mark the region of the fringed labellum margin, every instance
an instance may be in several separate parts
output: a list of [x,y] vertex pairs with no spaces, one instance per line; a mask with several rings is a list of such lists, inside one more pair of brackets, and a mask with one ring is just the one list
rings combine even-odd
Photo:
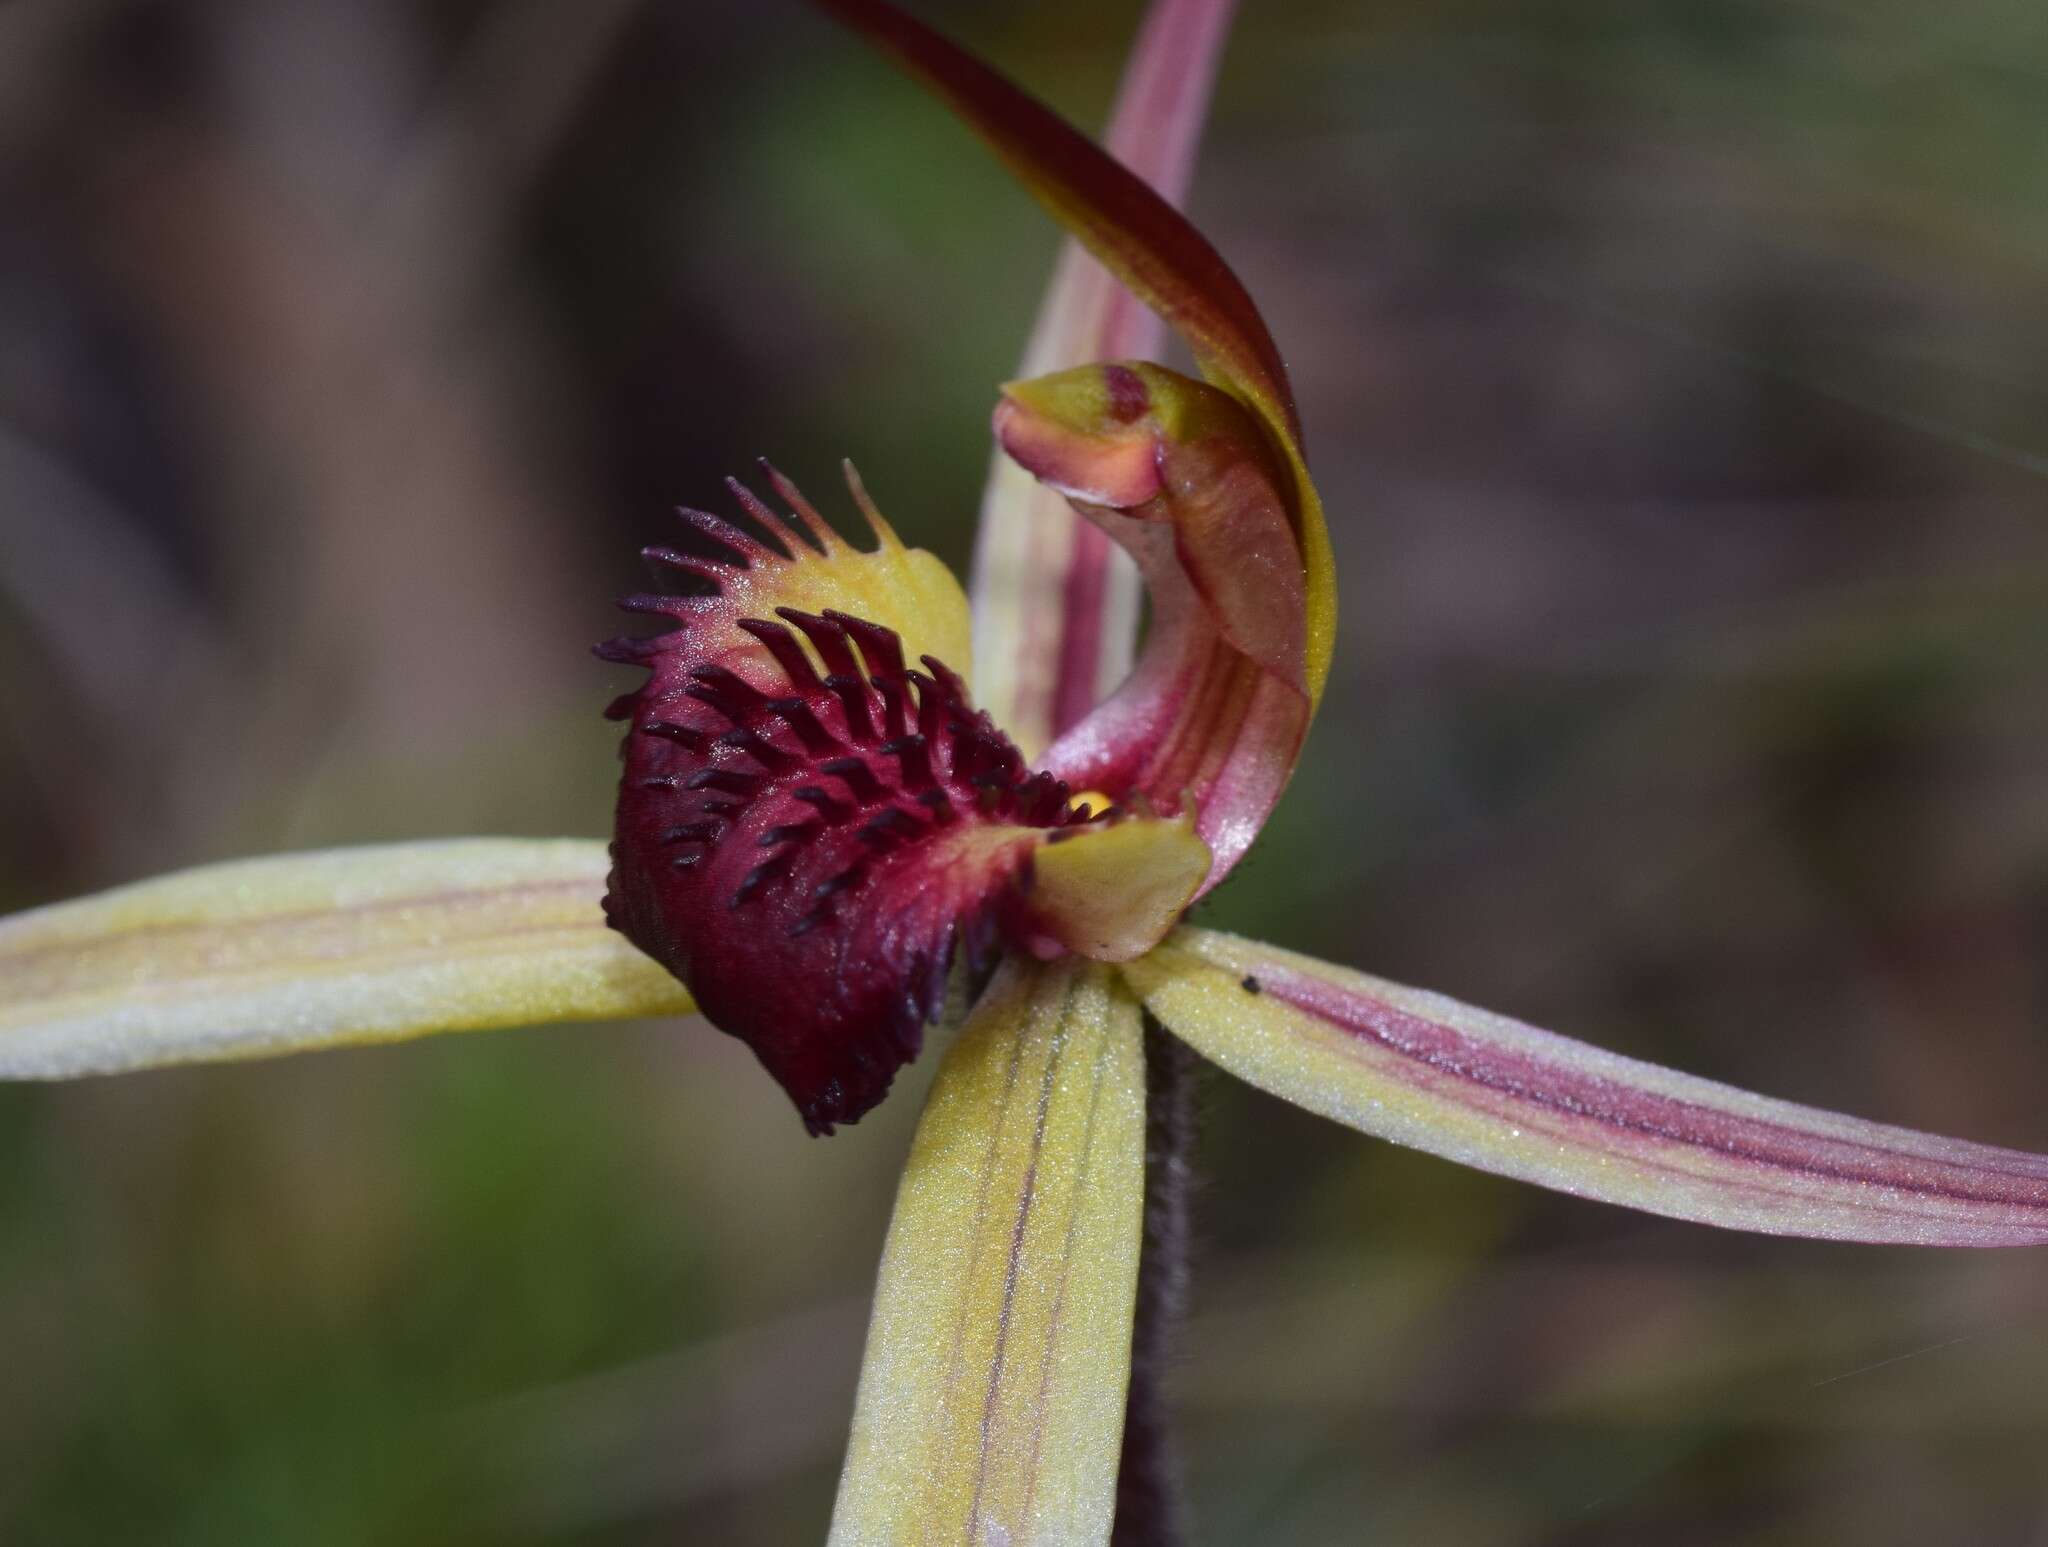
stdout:
[[601,656],[650,667],[650,681],[613,704],[612,715],[629,720],[606,913],[613,925],[678,976],[711,1022],[744,1039],[793,1099],[814,1134],[856,1119],[880,1100],[942,1006],[957,949],[978,969],[1004,944],[1047,958],[1068,951],[1118,961],[1148,949],[1171,926],[1208,870],[1209,854],[1187,825],[1074,802],[1062,779],[1028,771],[1014,744],[969,703],[965,683],[937,652],[906,653],[923,639],[964,639],[964,600],[932,557],[905,548],[854,484],[879,545],[866,553],[841,542],[786,480],[768,472],[792,514],[780,515],[735,484],[736,495],[776,548],[709,514],[684,515],[732,556],[710,561],[656,548],[647,556],[716,586],[711,595],[631,597],[625,607],[671,621],[671,632],[600,646]]

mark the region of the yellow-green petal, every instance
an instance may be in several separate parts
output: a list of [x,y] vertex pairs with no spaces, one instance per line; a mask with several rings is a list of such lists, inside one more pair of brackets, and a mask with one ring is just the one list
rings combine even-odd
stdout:
[[608,863],[605,845],[596,841],[463,839],[275,856],[197,868],[0,919],[0,1078],[55,1078],[542,1022],[688,1013],[692,1004],[676,980],[606,926],[600,906]]
[[1256,1086],[1352,1127],[1493,1172],[1662,1215],[1764,1233],[1899,1244],[2001,1246],[2048,1244],[2048,1156],[1946,1138],[1776,1100],[1615,1054],[1447,999],[1230,935],[1183,927],[1148,957],[1123,969],[1154,1015],[1204,1056]]
[[1048,965],[1010,964],[998,975],[945,1059],[918,1130],[887,1238],[850,1444],[831,1532],[832,1547],[903,1547],[961,1543],[1080,1547],[1109,1540],[1128,1380],[1143,1201],[1144,1082],[1140,1008],[1109,969],[1070,960]]

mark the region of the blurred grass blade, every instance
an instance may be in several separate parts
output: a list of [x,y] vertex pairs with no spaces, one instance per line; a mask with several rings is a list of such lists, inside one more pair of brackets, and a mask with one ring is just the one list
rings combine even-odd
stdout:
[[1147,958],[1123,970],[1150,1010],[1198,1052],[1256,1086],[1355,1128],[1490,1171],[1657,1214],[1764,1233],[1899,1244],[1998,1246],[2048,1243],[2048,1157],[1938,1137],[1770,1099],[1611,1053],[1447,1000],[1233,936],[1184,927]]
[[[1138,622],[1140,581],[1135,567],[1104,533],[999,451],[993,454],[979,520],[973,571],[975,698],[1032,759],[1120,682],[1130,669]],[[1104,142],[1108,151],[1170,203],[1179,203],[1186,190],[1234,0],[1153,0],[1130,56]],[[1064,245],[1016,376],[1027,379],[1079,364],[1158,356],[1164,335],[1163,323],[1074,239]]]
[[468,839],[338,850],[214,864],[0,920],[0,1078],[51,1078],[542,1022],[688,1013],[691,1003],[679,983],[606,926],[600,904],[609,859],[600,841]]
[[1254,410],[1281,453],[1294,485],[1292,507],[1307,578],[1308,679],[1312,701],[1320,701],[1334,642],[1336,607],[1334,568],[1320,502],[1307,471],[1299,421],[1282,357],[1248,292],[1212,245],[1145,182],[1008,80],[885,0],[814,0],[888,54],[977,131],[1023,186],[1133,292],[1186,338],[1203,372]]
[[1120,982],[1099,965],[1005,966],[947,1055],[918,1130],[885,1247],[849,1450],[830,1537],[833,1547],[918,1543],[1084,1544],[1106,1542],[1112,1525],[1142,1221],[1144,1100],[1140,1009]]

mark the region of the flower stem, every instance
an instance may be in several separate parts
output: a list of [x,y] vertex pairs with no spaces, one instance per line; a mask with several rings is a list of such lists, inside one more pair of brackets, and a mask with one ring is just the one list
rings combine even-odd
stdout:
[[1143,1233],[1129,1386],[1112,1547],[1177,1547],[1186,1540],[1177,1462],[1171,1440],[1164,1383],[1186,1302],[1195,1120],[1193,1092],[1197,1056],[1148,1014],[1144,1034],[1147,1099],[1146,1170]]

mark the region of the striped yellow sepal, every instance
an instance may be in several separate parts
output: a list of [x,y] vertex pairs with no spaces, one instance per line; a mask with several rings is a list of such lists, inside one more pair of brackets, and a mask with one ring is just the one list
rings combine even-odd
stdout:
[[1084,1546],[1110,1537],[1126,1394],[1143,1206],[1144,1082],[1140,1008],[1107,968],[1068,960],[1052,965],[1007,964],[948,1053],[918,1130],[887,1238],[852,1434],[830,1538],[833,1547],[910,1547],[920,1543]]
[[1492,1172],[1657,1214],[1763,1233],[1898,1244],[1996,1246],[2048,1244],[2048,1157],[1922,1133],[1769,1098],[1618,1055],[1446,999],[1234,936],[1183,927],[1149,956],[1123,969],[1151,1012],[1200,1053],[1250,1083],[1355,1128]]
[[0,920],[0,1078],[54,1078],[541,1022],[688,1013],[691,1001],[675,979],[606,926],[600,905],[607,867],[606,847],[595,841],[469,839],[286,855],[206,866]]

